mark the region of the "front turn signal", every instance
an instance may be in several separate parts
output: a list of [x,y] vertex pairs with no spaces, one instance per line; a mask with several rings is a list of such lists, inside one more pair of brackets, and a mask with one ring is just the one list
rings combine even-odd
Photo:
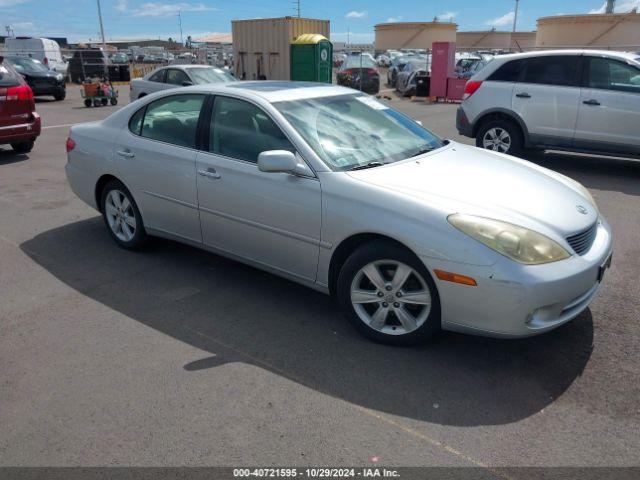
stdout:
[[436,269],[434,271],[438,279],[455,283],[457,283],[469,286],[477,286],[477,282],[473,278],[463,275],[459,274]]

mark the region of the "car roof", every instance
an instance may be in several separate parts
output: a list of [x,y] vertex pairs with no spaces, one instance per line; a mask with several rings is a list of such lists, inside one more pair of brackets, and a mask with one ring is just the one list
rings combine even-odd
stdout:
[[495,58],[502,61],[506,61],[518,58],[527,58],[545,56],[574,55],[580,55],[603,56],[628,60],[636,60],[639,55],[627,52],[608,50],[582,49],[564,49],[562,50],[544,50],[495,56]]
[[261,98],[269,102],[273,102],[304,99],[325,97],[342,95],[359,94],[360,92],[345,87],[328,84],[313,82],[287,81],[275,81],[243,81],[220,84],[208,84],[183,88],[186,90],[196,90],[201,92],[225,94],[223,93],[233,93],[248,98]]

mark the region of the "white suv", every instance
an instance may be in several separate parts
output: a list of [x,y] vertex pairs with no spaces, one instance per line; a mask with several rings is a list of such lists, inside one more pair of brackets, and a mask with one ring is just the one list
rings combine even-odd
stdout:
[[640,156],[640,55],[620,52],[585,50],[560,50],[498,56],[467,82],[462,103],[457,112],[456,125],[460,134],[476,139],[476,146],[517,156],[524,148],[567,150],[627,156]]

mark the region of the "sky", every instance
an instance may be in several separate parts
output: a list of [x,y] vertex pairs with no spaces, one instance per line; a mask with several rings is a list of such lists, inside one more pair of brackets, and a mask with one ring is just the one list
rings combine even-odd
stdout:
[[[101,0],[106,39],[170,38],[180,40],[179,11],[182,18],[183,39],[189,35],[195,39],[211,33],[230,32],[232,19],[277,17],[296,14],[296,0],[184,0],[180,1],[162,0]],[[351,43],[373,42],[375,23],[399,21],[431,21],[435,16],[441,21],[452,21],[458,24],[459,31],[488,29],[511,30],[513,22],[515,0],[304,0],[300,0],[301,16],[331,20],[331,38],[335,41],[345,41],[348,33]],[[100,37],[96,0],[0,0],[0,28],[4,34],[5,26],[10,24],[16,35],[66,37],[71,41],[97,41]],[[519,0],[518,30],[535,30],[538,17],[564,14],[604,12],[604,0]],[[617,0],[616,11],[629,11],[636,6],[640,12],[640,0]]]

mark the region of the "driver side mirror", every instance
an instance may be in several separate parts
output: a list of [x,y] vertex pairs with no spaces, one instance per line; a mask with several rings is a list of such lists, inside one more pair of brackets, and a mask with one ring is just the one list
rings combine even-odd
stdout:
[[272,150],[261,152],[258,157],[258,167],[260,171],[274,173],[293,173],[296,169],[297,165],[297,161],[295,156],[292,152],[284,150]]
[[185,87],[194,85],[193,82],[189,81],[183,81],[181,85]]

